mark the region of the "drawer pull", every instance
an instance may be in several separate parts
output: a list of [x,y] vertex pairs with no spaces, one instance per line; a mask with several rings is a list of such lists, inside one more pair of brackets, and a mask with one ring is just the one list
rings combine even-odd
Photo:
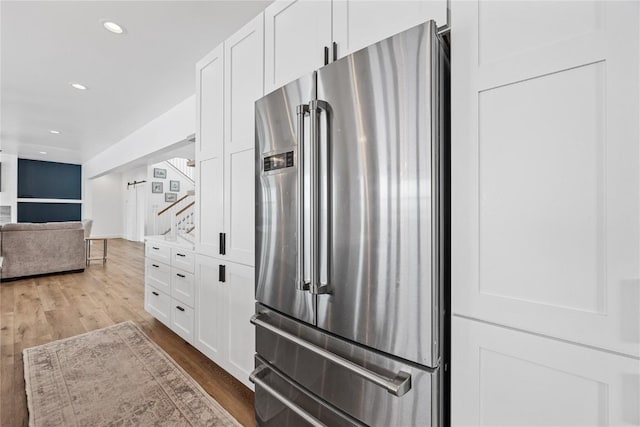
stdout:
[[186,255],[184,254],[178,253],[175,255],[182,257],[186,257]]
[[152,249],[157,250],[161,249],[158,247],[154,247],[156,246],[152,247]]
[[158,295],[160,294],[154,291],[152,291],[152,294],[156,296],[160,296]]
[[186,310],[184,308],[180,306],[176,306],[177,309],[183,312]]
[[158,268],[159,268],[159,265],[155,264],[152,264],[153,267]]
[[181,278],[185,278],[186,276],[183,274],[177,273],[176,275]]

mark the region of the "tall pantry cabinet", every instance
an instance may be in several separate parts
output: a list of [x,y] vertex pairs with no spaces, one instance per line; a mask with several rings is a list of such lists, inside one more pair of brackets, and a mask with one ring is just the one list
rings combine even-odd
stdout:
[[593,1],[551,2],[452,1],[452,104],[452,242],[452,424],[456,426],[483,425],[640,426],[640,162],[639,136],[640,6],[638,2]]
[[197,97],[196,167],[197,199],[196,277],[195,346],[205,354],[244,383],[251,387],[248,377],[253,367],[254,329],[248,321],[254,311],[254,104],[263,94],[264,34],[262,13],[197,63],[196,67]]

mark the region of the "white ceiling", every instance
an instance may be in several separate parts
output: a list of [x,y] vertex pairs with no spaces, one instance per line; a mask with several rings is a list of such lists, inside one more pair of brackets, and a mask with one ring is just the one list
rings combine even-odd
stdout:
[[[36,159],[82,163],[194,93],[195,89],[195,62],[264,9],[271,1],[2,1],[0,5],[0,63],[1,79],[0,142],[3,152]],[[104,30],[101,20],[115,21],[126,29],[126,35],[116,35]],[[89,87],[85,92],[70,88],[69,82],[79,82]],[[49,129],[60,130],[60,135],[49,134]]]

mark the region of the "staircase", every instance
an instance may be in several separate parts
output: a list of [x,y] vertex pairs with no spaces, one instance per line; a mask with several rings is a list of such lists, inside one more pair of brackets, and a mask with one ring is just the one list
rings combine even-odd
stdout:
[[195,162],[192,160],[181,158],[174,158],[166,161],[167,164],[175,169],[187,178],[194,184],[194,176]]
[[195,194],[186,194],[175,202],[159,211],[154,213],[153,217],[154,219],[154,234],[159,235],[165,235],[171,233],[173,236],[179,234],[184,237],[190,238],[195,228]]
[[[195,228],[195,191],[189,191],[188,193],[170,205],[154,213],[154,230],[156,235],[166,235],[170,233],[173,235],[179,235],[189,240],[193,241],[193,232]],[[173,158],[164,162],[168,165],[167,166],[176,170],[192,183],[194,183],[194,179],[195,161],[183,158]]]

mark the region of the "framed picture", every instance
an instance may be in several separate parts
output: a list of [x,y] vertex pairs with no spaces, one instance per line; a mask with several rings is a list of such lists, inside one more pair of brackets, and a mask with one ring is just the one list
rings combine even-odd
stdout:
[[163,183],[161,182],[152,182],[152,193],[163,193]]
[[179,192],[180,190],[180,181],[178,181],[170,180],[170,191],[173,192]]
[[156,168],[154,168],[154,175],[153,173],[154,178],[157,178],[166,179],[167,173],[166,169]]
[[175,202],[177,199],[177,193],[176,193],[169,192],[165,193],[165,202]]

